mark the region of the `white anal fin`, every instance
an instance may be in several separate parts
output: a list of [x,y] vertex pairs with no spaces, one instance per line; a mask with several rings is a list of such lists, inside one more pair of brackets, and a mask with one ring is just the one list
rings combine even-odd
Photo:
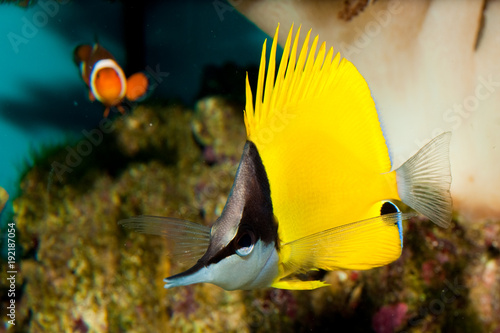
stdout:
[[447,229],[451,221],[452,213],[452,201],[450,192],[451,178],[449,155],[449,148],[451,132],[445,132],[435,138],[423,147],[413,156],[400,167],[396,170],[399,195],[403,202],[436,224]]
[[117,222],[122,226],[140,233],[146,234],[159,235],[167,239],[171,257],[177,262],[186,264],[196,262],[206,251],[209,245],[210,239],[210,228],[194,222],[173,218],[150,216],[136,216]]

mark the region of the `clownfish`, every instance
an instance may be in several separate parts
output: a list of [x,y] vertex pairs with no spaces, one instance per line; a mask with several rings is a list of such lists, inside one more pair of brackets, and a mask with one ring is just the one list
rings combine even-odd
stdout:
[[146,96],[148,90],[149,82],[147,77],[144,73],[140,72],[133,74],[127,79],[122,68],[118,64],[112,55],[98,43],[92,45],[80,45],[75,48],[74,53],[74,61],[79,68],[81,77],[89,89],[89,97],[90,101],[98,100],[105,106],[104,117],[108,116],[111,107],[116,107],[123,115],[126,111],[121,104],[125,98],[130,101],[136,101]]
[[403,248],[402,222],[416,213],[401,213],[397,203],[403,202],[438,225],[446,228],[451,223],[452,203],[450,192],[449,131],[437,136],[397,169],[393,169],[390,153],[368,85],[352,63],[322,44],[315,57],[319,37],[314,38],[309,54],[310,30],[298,53],[299,28],[292,45],[293,25],[290,30],[277,74],[275,68],[279,24],[272,46],[266,75],[266,41],[262,49],[255,103],[247,74],[246,85],[246,104],[244,114],[247,139],[233,185],[222,213],[211,228],[188,221],[165,217],[139,216],[119,221],[121,225],[143,233],[165,236],[174,246],[174,259],[183,256],[199,260],[188,270],[165,279],[165,288],[208,282],[228,290],[270,287],[303,290],[326,286],[322,280],[304,281],[297,278],[296,274],[320,269],[325,270],[345,269],[364,270],[388,264],[399,258]]

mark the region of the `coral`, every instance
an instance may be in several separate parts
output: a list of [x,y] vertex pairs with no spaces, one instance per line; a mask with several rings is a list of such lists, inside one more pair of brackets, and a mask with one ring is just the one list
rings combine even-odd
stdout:
[[408,308],[407,304],[403,303],[398,303],[394,305],[386,305],[381,308],[373,317],[372,322],[372,326],[375,332],[380,333],[390,333],[394,332],[397,328],[402,326],[405,321]]
[[[36,164],[25,176],[21,185],[23,193],[14,203],[19,240],[24,249],[17,286],[22,293],[18,299],[16,331],[132,332],[179,331],[228,332],[308,331],[397,332],[494,332],[500,329],[500,263],[499,250],[500,228],[498,222],[471,224],[458,217],[449,229],[440,229],[424,219],[415,218],[405,223],[404,246],[401,258],[387,266],[365,271],[312,272],[299,278],[324,279],[330,286],[311,291],[291,291],[270,289],[228,292],[208,283],[165,290],[162,279],[187,268],[168,255],[168,245],[161,237],[134,233],[118,227],[117,220],[142,214],[178,217],[210,225],[221,212],[231,188],[245,138],[241,108],[221,98],[201,99],[194,112],[178,104],[140,106],[130,114],[102,124],[73,146],[64,147]],[[5,290],[5,279],[1,280],[0,290]]]
[[[22,260],[21,269],[25,317],[19,317],[19,326],[31,331],[150,332],[166,326],[175,331],[190,327],[194,330],[241,330],[241,322],[233,319],[245,312],[238,293],[228,293],[213,285],[203,285],[188,287],[180,292],[164,290],[162,279],[171,274],[170,267],[179,270],[178,263],[168,261],[164,239],[126,232],[116,224],[119,219],[139,214],[147,214],[173,216],[208,223],[216,219],[212,211],[201,218],[202,207],[215,207],[226,199],[219,194],[227,195],[232,184],[232,178],[221,177],[218,184],[210,179],[220,174],[235,173],[238,159],[210,167],[204,161],[190,131],[190,123],[194,113],[182,107],[173,105],[166,107],[141,107],[136,109],[133,115],[120,117],[109,129],[105,130],[100,144],[98,132],[93,132],[95,145],[90,153],[75,160],[81,162],[69,165],[68,152],[83,152],[84,141],[92,141],[88,136],[73,147],[66,147],[32,169],[26,176],[21,184],[23,195],[15,201],[16,218],[22,243],[26,251],[35,254]],[[214,193],[195,192],[200,183],[211,184]],[[240,136],[230,140],[244,141],[244,128],[240,128]],[[52,171],[53,176],[49,193],[46,184]],[[59,166],[54,175],[53,166]],[[70,170],[60,166],[65,164]]]
[[235,157],[241,153],[243,146],[240,144],[230,145],[226,144],[234,137],[242,137],[241,128],[243,121],[243,113],[239,118],[233,114],[234,106],[222,99],[218,98],[205,98],[197,102],[193,119],[191,123],[193,134],[197,142],[203,149],[203,155],[206,162],[210,164],[219,163],[227,159],[231,159],[235,162]]
[[0,188],[0,211],[1,213],[9,197],[8,193],[1,187]]

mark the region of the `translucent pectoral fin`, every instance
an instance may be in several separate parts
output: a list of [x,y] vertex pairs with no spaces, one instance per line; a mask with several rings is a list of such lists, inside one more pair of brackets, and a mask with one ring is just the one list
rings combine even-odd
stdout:
[[118,222],[122,226],[140,233],[164,236],[167,240],[171,255],[177,262],[184,263],[192,263],[199,259],[207,250],[210,240],[210,228],[193,222],[174,218],[151,216],[138,216],[122,220]]
[[283,261],[286,273],[303,272],[316,268],[328,270],[341,269],[348,269],[363,270],[388,264],[398,259],[402,251],[400,233],[401,221],[416,215],[397,212],[347,224],[310,235],[288,243],[282,244],[282,253],[287,254]]

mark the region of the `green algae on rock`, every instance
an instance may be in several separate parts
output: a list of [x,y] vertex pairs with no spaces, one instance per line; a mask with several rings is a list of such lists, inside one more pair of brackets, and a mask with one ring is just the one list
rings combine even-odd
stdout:
[[[167,326],[174,331],[191,327],[195,330],[243,330],[242,321],[234,321],[234,315],[242,317],[245,310],[238,293],[228,294],[212,286],[194,286],[191,298],[182,293],[170,293],[164,290],[162,280],[177,263],[169,261],[165,244],[161,237],[153,237],[127,232],[118,226],[117,221],[127,216],[138,214],[167,215],[207,222],[214,219],[213,210],[205,215],[201,207],[216,207],[219,202],[223,203],[232,183],[231,177],[223,177],[216,183],[210,179],[220,173],[235,173],[237,164],[230,161],[209,167],[203,160],[200,150],[193,139],[190,124],[193,113],[185,108],[173,105],[165,107],[139,107],[131,114],[117,119],[113,129],[89,155],[82,158],[82,162],[60,178],[54,177],[48,193],[47,188],[52,162],[57,161],[64,163],[68,149],[63,149],[35,167],[27,174],[22,183],[23,194],[15,202],[16,217],[22,244],[32,255],[22,261],[22,273],[24,284],[23,303],[25,316],[22,321],[26,330],[39,331],[151,332]],[[196,190],[214,182],[208,195]],[[244,141],[244,128],[242,123],[240,132],[243,137],[234,137],[233,141]],[[195,320],[192,304],[196,305],[196,316],[204,320]]]
[[228,144],[234,137],[242,137],[241,143],[244,143],[244,134],[241,133],[241,126],[243,123],[243,113],[239,112],[239,116],[235,116],[233,110],[235,106],[219,98],[204,98],[196,103],[194,116],[191,123],[194,136],[197,142],[203,149],[204,156],[207,163],[215,163],[228,158],[233,158],[240,155],[243,148],[243,144]]
[[334,328],[339,330],[387,332],[402,331],[482,332],[495,331],[500,325],[496,310],[500,303],[500,259],[498,251],[500,232],[497,221],[482,225],[463,223],[458,219],[450,229],[440,229],[421,219],[415,219],[405,224],[404,247],[402,257],[391,265],[367,271],[312,272],[323,277],[330,286],[312,291],[287,291],[270,289],[227,292],[209,283],[167,290],[163,289],[163,278],[184,269],[177,260],[168,256],[168,246],[162,238],[130,232],[118,226],[117,220],[141,214],[178,217],[209,225],[219,216],[230,191],[245,139],[241,109],[220,98],[209,98],[199,102],[195,112],[176,104],[140,106],[130,114],[118,118],[100,143],[70,171],[58,177],[51,169],[54,162],[64,163],[68,153],[66,147],[37,164],[24,178],[21,186],[24,193],[14,202],[19,239],[25,250],[18,281],[22,295],[18,301],[16,331],[130,332],[179,331],[217,332],[224,331],[243,332],[328,331]]

